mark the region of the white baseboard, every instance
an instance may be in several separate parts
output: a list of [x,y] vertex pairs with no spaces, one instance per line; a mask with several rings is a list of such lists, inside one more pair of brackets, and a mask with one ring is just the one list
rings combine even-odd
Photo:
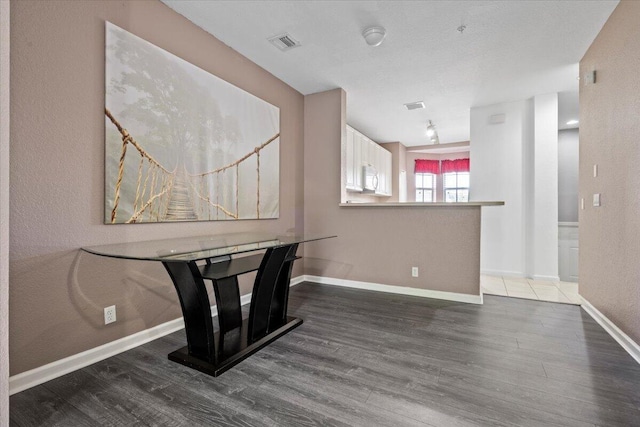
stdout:
[[611,336],[640,364],[640,346],[621,330],[609,319],[584,298],[581,296],[582,303],[581,305],[584,310]]
[[[13,376],[9,377],[9,391],[10,395],[20,392],[108,358],[164,336],[184,328],[183,317],[173,320],[88,350]],[[291,279],[290,286],[294,286],[304,281],[304,276],[299,276]],[[251,300],[251,293],[241,296],[241,305],[249,304]],[[211,307],[212,317],[217,316],[217,308],[215,304]]]
[[305,275],[300,275],[290,280],[290,287],[297,285],[305,281]]
[[357,281],[318,276],[306,275],[303,277],[306,281],[329,285],[367,290],[397,294],[423,297],[437,299],[476,304],[483,304],[482,294],[478,295],[472,295],[457,293],[407,287],[387,285],[368,282]]
[[11,395],[51,380],[136,347],[184,328],[183,317],[173,320],[122,338],[71,356],[13,376],[9,377],[9,391]]

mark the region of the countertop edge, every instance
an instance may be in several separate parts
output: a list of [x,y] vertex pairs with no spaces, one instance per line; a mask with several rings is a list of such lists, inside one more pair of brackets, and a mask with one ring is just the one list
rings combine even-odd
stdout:
[[503,201],[478,201],[476,202],[453,203],[441,202],[424,203],[418,202],[401,202],[379,203],[340,203],[339,207],[418,207],[423,208],[446,207],[471,207],[494,206],[502,206],[506,203]]

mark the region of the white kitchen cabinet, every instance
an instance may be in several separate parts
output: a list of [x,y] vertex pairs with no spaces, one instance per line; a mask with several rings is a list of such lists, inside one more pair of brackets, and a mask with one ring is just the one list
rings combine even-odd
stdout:
[[387,152],[388,154],[386,158],[386,167],[388,172],[387,187],[387,194],[388,196],[392,196],[393,192],[393,167],[392,156],[391,152]]
[[377,144],[377,162],[376,167],[378,171],[379,184],[375,195],[386,196],[392,196],[392,157],[391,153]]
[[392,171],[392,154],[388,151],[386,149],[382,148],[384,152],[383,159],[385,174],[385,196],[392,196],[392,177],[393,179]]
[[386,171],[384,166],[385,164],[385,158],[384,154],[385,150],[383,148],[376,144],[375,151],[376,158],[376,162],[375,166],[378,174],[378,185],[374,194],[382,196],[386,195]]
[[374,194],[378,196],[391,196],[391,170],[392,158],[391,153],[367,137],[351,127],[347,126],[345,154],[346,180],[345,186],[348,191],[359,192],[363,190],[363,166],[368,165],[373,166],[378,172],[378,188]]
[[377,169],[378,159],[378,145],[370,139],[366,138],[367,139],[368,151],[368,162],[369,164]]
[[346,159],[346,181],[345,186],[348,191],[362,191],[362,148],[361,135],[352,128],[347,125],[346,151],[345,149]]
[[374,166],[376,162],[376,158],[375,143],[365,136],[356,131],[355,132],[356,137],[360,143],[361,147],[361,166],[367,165]]
[[363,186],[362,161],[362,141],[360,137],[356,139],[354,134],[354,156],[352,166],[354,173],[354,188],[359,191],[363,190]]
[[561,281],[568,282],[579,282],[578,277],[578,265],[579,243],[579,231],[577,222],[559,222],[558,242],[559,248],[558,255],[559,253],[559,276]]

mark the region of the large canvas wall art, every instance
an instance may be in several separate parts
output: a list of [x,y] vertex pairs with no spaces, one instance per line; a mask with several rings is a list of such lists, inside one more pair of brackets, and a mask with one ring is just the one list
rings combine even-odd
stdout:
[[264,101],[112,24],[106,22],[105,173],[105,223],[131,223],[254,219],[277,218],[279,213],[279,109]]

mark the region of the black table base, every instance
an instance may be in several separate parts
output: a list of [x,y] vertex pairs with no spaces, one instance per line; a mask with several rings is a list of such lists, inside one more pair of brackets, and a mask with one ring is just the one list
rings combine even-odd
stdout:
[[[228,257],[209,259],[206,265],[198,266],[195,261],[163,261],[178,293],[183,314],[188,345],[170,354],[169,359],[213,376],[219,375],[268,344],[301,324],[303,320],[287,316],[288,295],[292,268],[298,243],[266,249],[264,256],[259,255],[233,259]],[[248,318],[243,321],[237,275],[258,270],[254,284]],[[214,333],[210,301],[204,280],[211,280],[215,294],[220,330]]]
[[[259,350],[303,323],[303,320],[295,317],[287,317],[287,323],[260,339],[251,343],[247,340],[248,319],[245,319],[241,327],[225,336],[224,343],[221,347],[228,350],[223,352],[217,364],[207,362],[199,358],[189,355],[188,345],[173,352],[168,355],[169,360],[176,362],[204,373],[213,376],[218,376]],[[216,331],[215,338],[216,343],[220,343],[220,333]]]

